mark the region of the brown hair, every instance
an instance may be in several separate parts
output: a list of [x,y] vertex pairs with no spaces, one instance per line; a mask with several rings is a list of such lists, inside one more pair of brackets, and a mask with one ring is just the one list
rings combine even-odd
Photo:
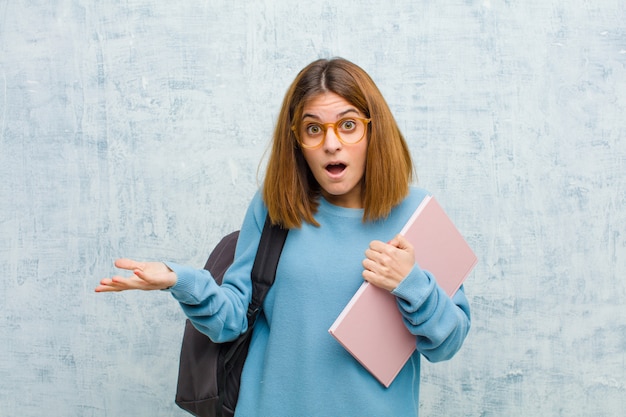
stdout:
[[300,120],[304,106],[308,101],[322,93],[331,92],[340,96],[353,105],[367,117],[372,119],[368,129],[368,145],[362,197],[364,210],[363,221],[374,221],[387,217],[392,208],[401,202],[407,195],[414,173],[414,169],[408,147],[385,100],[373,81],[366,72],[356,65],[342,58],[317,60],[306,67],[298,74],[285,95],[273,137],[273,142],[263,187],[263,197],[272,222],[287,228],[299,228],[303,221],[319,226],[313,217],[317,210],[320,187],[309,168],[291,128],[295,121]]

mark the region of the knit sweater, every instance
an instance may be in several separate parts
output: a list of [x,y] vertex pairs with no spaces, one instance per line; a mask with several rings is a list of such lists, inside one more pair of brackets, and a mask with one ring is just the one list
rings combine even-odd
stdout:
[[[469,305],[462,288],[451,300],[437,284],[433,276],[416,265],[410,273],[393,292],[407,327],[416,337],[416,351],[400,372],[389,388],[385,388],[328,333],[328,329],[362,283],[364,253],[372,240],[389,241],[399,232],[426,194],[424,189],[411,188],[409,196],[393,210],[385,220],[363,223],[363,210],[334,206],[321,197],[315,218],[321,226],[316,227],[306,223],[300,228],[289,231],[278,267],[275,282],[268,294],[256,325],[242,377],[236,417],[347,416],[364,417],[417,416],[419,406],[420,354],[433,362],[449,359],[459,350],[469,330],[470,324]],[[222,287],[217,285],[208,272],[172,263],[167,264],[178,276],[177,282],[170,290],[186,314],[199,329],[216,341],[231,341],[247,328],[246,311],[251,295],[250,274],[267,211],[259,192],[251,202],[241,229],[234,262],[226,274]]]

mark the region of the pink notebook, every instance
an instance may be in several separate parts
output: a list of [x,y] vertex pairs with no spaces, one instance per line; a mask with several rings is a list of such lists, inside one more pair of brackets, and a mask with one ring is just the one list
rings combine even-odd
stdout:
[[[364,282],[330,328],[328,332],[387,388],[415,350],[415,336],[409,332],[403,321],[394,296],[389,292]],[[427,196],[418,207],[401,232],[414,246],[416,261],[421,268],[433,274],[438,284],[451,298],[477,263],[477,258],[465,240],[438,203],[432,196]]]

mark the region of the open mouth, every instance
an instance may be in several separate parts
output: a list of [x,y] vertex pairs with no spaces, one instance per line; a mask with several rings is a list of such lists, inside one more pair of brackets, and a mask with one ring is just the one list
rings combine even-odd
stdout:
[[328,164],[325,168],[329,173],[333,175],[337,175],[341,173],[346,169],[346,165],[342,163],[339,163],[335,164]]

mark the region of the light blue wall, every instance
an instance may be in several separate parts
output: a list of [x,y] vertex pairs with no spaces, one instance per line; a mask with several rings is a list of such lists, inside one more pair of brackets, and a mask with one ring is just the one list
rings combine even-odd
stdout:
[[99,278],[113,274],[112,260],[121,255],[143,259],[170,259],[199,266],[222,234],[238,227],[257,184],[257,173],[285,90],[299,69],[317,57],[341,55],[366,68],[384,93],[412,149],[422,185],[438,196],[481,259],[466,288],[473,307],[473,329],[462,351],[450,362],[424,366],[421,414],[429,416],[621,416],[626,408],[626,7],[622,0],[435,1],[302,1],[270,0],[251,2],[211,1],[0,1],[0,305],[0,415],[5,416],[184,416],[173,403],[183,318],[176,303],[165,293],[94,294]]

